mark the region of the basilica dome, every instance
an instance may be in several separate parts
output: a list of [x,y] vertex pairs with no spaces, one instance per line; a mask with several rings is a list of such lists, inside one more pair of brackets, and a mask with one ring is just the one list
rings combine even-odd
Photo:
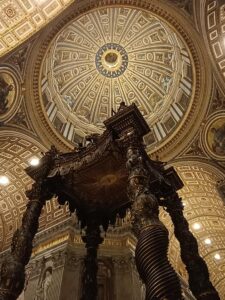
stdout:
[[184,120],[193,99],[195,81],[191,54],[185,42],[178,33],[159,17],[150,12],[135,8],[123,7],[106,7],[93,10],[85,14],[79,16],[64,27],[53,39],[44,57],[41,70],[41,95],[46,117],[53,128],[66,140],[75,145],[83,140],[88,133],[101,133],[104,128],[103,122],[112,115],[112,112],[116,111],[123,100],[128,105],[135,103],[147,121],[152,130],[146,138],[146,142],[149,147],[155,147],[170,136],[180,125]]

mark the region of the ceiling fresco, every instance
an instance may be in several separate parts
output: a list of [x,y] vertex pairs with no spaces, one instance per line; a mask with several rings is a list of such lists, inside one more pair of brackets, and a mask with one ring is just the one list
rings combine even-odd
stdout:
[[157,144],[170,135],[179,124],[191,102],[193,91],[193,68],[189,51],[180,37],[167,24],[151,13],[132,8],[115,7],[94,10],[78,18],[67,26],[57,35],[46,54],[42,67],[41,78],[42,99],[48,119],[61,136],[73,143],[81,142],[86,134],[103,131],[103,121],[110,117],[113,111],[117,111],[122,100],[128,105],[135,102],[153,130],[146,142],[150,145]]
[[0,57],[6,53],[19,45],[51,21],[55,17],[64,10],[67,6],[73,2],[73,0],[1,0],[0,3]]

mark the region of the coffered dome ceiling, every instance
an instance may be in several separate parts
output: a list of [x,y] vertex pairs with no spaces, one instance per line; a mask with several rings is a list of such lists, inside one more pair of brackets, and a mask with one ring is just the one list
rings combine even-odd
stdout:
[[196,5],[200,7],[199,12],[200,10],[200,18],[202,19],[201,26],[207,47],[212,60],[215,73],[217,75],[217,79],[221,81],[221,86],[224,91],[225,75],[225,4],[224,0],[217,0],[213,1],[209,0],[203,0],[202,3],[196,1]]
[[64,10],[67,6],[73,2],[73,0],[64,0],[60,1],[54,0],[48,1],[50,0],[1,0],[0,3],[0,57],[19,45],[49,22],[53,17],[55,17]]
[[[25,173],[24,169],[29,165],[32,158],[41,156],[41,150],[47,150],[45,149],[40,149],[40,144],[32,138],[18,132],[0,130],[0,176],[3,175],[9,179],[9,184],[5,186],[0,185],[0,251],[7,249],[10,245],[13,233],[20,226],[22,215],[26,208],[27,199],[24,192],[29,188],[33,182],[31,178]],[[47,201],[46,205],[42,212],[39,222],[39,229],[40,231],[55,224],[60,221],[65,220],[68,216],[67,207],[59,207],[58,203],[55,198],[53,201]]]
[[125,101],[127,105],[136,103],[146,120],[153,129],[152,133],[147,137],[147,144],[151,146],[156,145],[170,136],[183,120],[187,110],[190,106],[193,98],[193,87],[195,83],[194,70],[190,53],[185,43],[180,36],[163,21],[151,13],[133,8],[119,7],[97,9],[79,17],[68,25],[55,37],[46,54],[42,65],[41,76],[41,93],[46,116],[53,127],[68,141],[74,144],[82,141],[85,135],[94,132],[101,133],[104,127],[102,122],[112,115],[112,111],[117,111],[120,101]]

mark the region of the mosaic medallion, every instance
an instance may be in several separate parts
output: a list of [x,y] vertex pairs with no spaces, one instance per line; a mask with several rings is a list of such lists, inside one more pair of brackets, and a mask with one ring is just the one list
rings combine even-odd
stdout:
[[210,155],[218,159],[223,160],[225,159],[225,116],[224,114],[216,117],[210,121],[206,127],[206,133],[205,131],[207,149]]
[[103,75],[110,78],[114,78],[119,76],[123,74],[127,68],[128,62],[128,56],[124,48],[121,46],[117,44],[113,43],[108,43],[101,47],[97,52],[95,61],[97,70]]
[[10,108],[13,102],[15,94],[15,86],[13,78],[10,75],[5,72],[0,72],[0,115],[4,115]]
[[20,100],[19,97],[20,91],[20,87],[17,75],[10,68],[6,67],[0,67],[0,122],[8,120],[13,117],[13,116],[18,108],[18,104]]

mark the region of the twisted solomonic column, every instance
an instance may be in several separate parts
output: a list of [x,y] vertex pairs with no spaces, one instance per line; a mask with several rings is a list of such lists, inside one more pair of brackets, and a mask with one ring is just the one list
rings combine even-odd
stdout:
[[180,244],[181,252],[181,258],[185,265],[189,276],[189,285],[190,289],[195,297],[199,300],[220,300],[218,293],[212,284],[209,278],[209,274],[207,266],[204,260],[199,254],[197,240],[190,231],[188,223],[183,214],[183,205],[181,200],[176,192],[174,192],[164,201],[164,205],[171,218],[174,225],[174,232],[176,237]]
[[98,267],[97,254],[98,246],[102,243],[103,239],[102,237],[101,239],[100,233],[99,222],[93,216],[89,216],[87,224],[86,233],[84,237],[82,237],[83,241],[85,242],[87,251],[84,260],[84,267],[82,277],[82,291],[81,300],[96,300],[97,298],[97,275]]
[[131,219],[133,230],[136,235],[138,240],[137,243],[135,255],[136,264],[139,274],[146,286],[146,300],[161,300],[165,299],[170,300],[182,300],[180,283],[177,275],[171,266],[167,258],[168,242],[168,232],[164,225],[160,221],[158,216],[159,212],[159,207],[156,197],[149,191],[149,175],[143,157],[141,153],[142,149],[134,146],[135,147],[129,146],[127,153],[127,167],[129,171],[129,179],[128,194],[132,202]]
[[2,264],[0,272],[0,300],[16,300],[22,291],[24,286],[25,278],[25,267],[27,263],[28,263],[32,253],[32,242],[35,235],[38,229],[38,220],[42,210],[43,205],[45,204],[45,200],[50,198],[50,195],[46,195],[46,191],[43,195],[42,190],[43,190],[41,181],[36,183],[34,183],[32,189],[26,193],[29,200],[27,207],[22,219],[22,224],[20,228],[16,230],[13,236],[11,247],[11,253]]

